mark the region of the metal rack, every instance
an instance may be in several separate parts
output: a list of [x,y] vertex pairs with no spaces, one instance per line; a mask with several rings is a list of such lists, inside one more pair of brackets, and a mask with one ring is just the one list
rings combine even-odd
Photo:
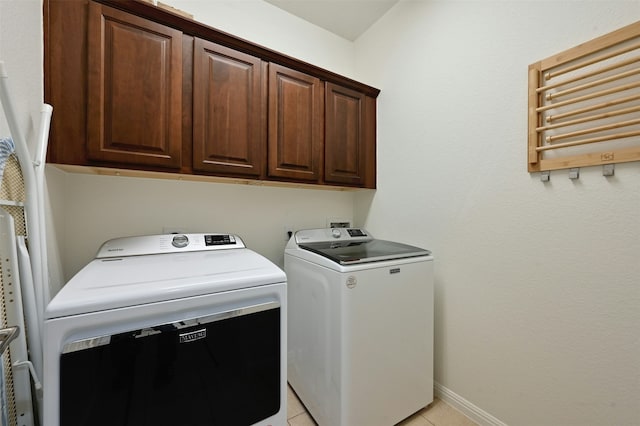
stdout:
[[[52,106],[44,104],[41,113],[40,127],[35,143],[35,156],[30,154],[26,141],[19,127],[14,108],[5,65],[0,60],[0,99],[16,152],[11,157],[14,167],[11,179],[17,190],[0,192],[11,199],[0,199],[0,282],[2,286],[0,293],[0,342],[3,397],[0,413],[0,423],[9,425],[30,426],[43,422],[37,417],[42,400],[42,360],[43,356],[41,332],[43,323],[44,309],[49,300],[49,293],[44,206],[44,168]],[[32,392],[35,388],[35,399]]]

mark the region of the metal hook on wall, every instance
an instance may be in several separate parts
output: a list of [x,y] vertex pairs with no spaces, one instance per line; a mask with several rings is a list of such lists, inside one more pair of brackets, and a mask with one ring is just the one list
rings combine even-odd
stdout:
[[573,180],[578,179],[579,179],[580,171],[580,169],[578,168],[571,168],[569,171],[569,178]]
[[615,164],[606,164],[604,165],[603,166],[603,170],[602,172],[603,176],[607,177],[614,176],[615,174]]

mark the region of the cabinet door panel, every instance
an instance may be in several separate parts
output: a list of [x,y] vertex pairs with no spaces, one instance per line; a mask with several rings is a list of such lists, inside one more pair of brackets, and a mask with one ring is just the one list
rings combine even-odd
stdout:
[[326,183],[347,184],[352,185],[374,187],[375,173],[375,103],[372,104],[364,94],[332,83],[326,83],[325,161],[324,178]]
[[269,64],[269,139],[268,168],[269,176],[308,181],[319,181],[321,176],[324,112],[323,83],[317,78],[274,64]]
[[88,157],[93,160],[177,168],[181,166],[182,46],[181,32],[109,7],[90,2],[89,25],[88,131]]
[[207,171],[236,175],[246,175],[256,177],[262,175],[266,138],[262,123],[262,116],[264,109],[261,89],[262,75],[262,61],[258,58],[200,39],[196,39],[194,53],[194,115],[193,166],[194,170]]

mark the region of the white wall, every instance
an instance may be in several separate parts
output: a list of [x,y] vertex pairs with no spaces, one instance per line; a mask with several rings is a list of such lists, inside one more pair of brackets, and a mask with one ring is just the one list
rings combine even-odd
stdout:
[[[0,1],[0,61],[5,62],[5,68],[9,77],[9,83],[14,95],[13,99],[18,121],[25,138],[30,141],[37,131],[39,123],[39,114],[43,100],[42,69],[42,15],[41,2],[36,0],[23,0],[19,1]],[[0,136],[9,136],[9,130],[0,104]]]
[[567,171],[553,172],[548,185],[526,170],[527,104],[527,65],[640,19],[640,1],[402,1],[356,42],[358,75],[383,91],[378,100],[378,191],[356,195],[359,221],[378,237],[408,241],[435,251],[436,298],[435,379],[446,388],[508,425],[640,425],[640,189],[640,163],[617,165],[615,177],[605,179],[599,167],[582,169],[579,181],[568,180]]
[[353,192],[284,188],[250,185],[158,180],[126,177],[77,175],[56,171],[64,180],[64,191],[57,195],[64,200],[64,234],[66,238],[64,255],[66,271],[77,271],[94,256],[100,244],[108,239],[120,236],[162,233],[165,228],[180,228],[188,232],[225,232],[239,234],[247,245],[279,265],[283,265],[283,252],[285,244],[285,224],[297,228],[324,227],[328,217],[353,217]]
[[217,29],[287,55],[343,75],[354,78],[354,47],[353,43],[271,5],[262,0],[169,0],[164,2],[193,15],[194,19]]

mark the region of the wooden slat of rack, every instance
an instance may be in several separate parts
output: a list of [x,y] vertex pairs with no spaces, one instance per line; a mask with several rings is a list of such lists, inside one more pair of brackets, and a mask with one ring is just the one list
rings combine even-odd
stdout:
[[536,90],[539,85],[540,77],[541,74],[540,63],[529,65],[529,75],[528,80],[529,84],[528,115],[528,167],[530,172],[536,169],[535,165],[538,161],[539,156],[536,147],[541,145],[541,134],[537,131],[537,127],[541,125],[540,116],[536,110],[536,106],[539,104],[541,96]]
[[548,170],[553,170],[566,169],[574,167],[583,167],[597,165],[609,164],[640,161],[640,147],[629,148],[612,151],[604,151],[579,155],[560,158],[541,159],[538,166],[535,171]]
[[564,90],[553,93],[548,93],[545,99],[550,100],[554,99],[558,97],[564,96],[580,91],[608,83],[626,78],[640,73],[640,68],[637,68],[621,73],[580,85]]
[[567,117],[601,109],[629,102],[640,99],[640,95],[633,95],[626,97],[617,99],[605,102],[566,112],[547,116],[545,121],[550,122],[562,119]]
[[587,42],[566,50],[549,58],[540,61],[540,66],[541,70],[547,70],[583,57],[603,50],[613,45],[621,43],[634,38],[640,33],[640,21],[639,21]]
[[[554,141],[594,133],[596,133],[608,130],[619,129],[619,128],[632,126],[640,123],[640,119],[633,119],[630,120],[608,124],[590,128],[587,128],[567,133],[560,134],[548,136],[545,138],[546,142],[553,143]],[[603,136],[603,140],[612,139],[617,139],[612,135],[606,135],[608,136]]]
[[583,62],[558,70],[554,72],[550,72],[545,74],[545,80],[549,80],[560,75],[586,67],[612,58],[638,49],[640,48],[640,44],[635,44],[616,51],[610,52],[604,55],[597,57],[592,58]]
[[630,83],[597,92],[592,93],[578,97],[572,98],[565,101],[554,103],[537,108],[536,111],[541,112],[556,108],[562,107],[568,105],[592,99],[600,98],[608,95],[640,87],[640,81],[635,83]]
[[536,89],[538,93],[544,92],[549,90],[555,88],[566,85],[570,83],[591,77],[600,74],[638,62],[640,62],[640,57],[635,57],[630,59],[618,62],[609,66],[605,67],[586,73],[569,78],[566,79],[553,84],[545,85]]
[[539,132],[543,132],[549,130],[583,123],[587,122],[600,120],[616,116],[628,114],[634,112],[640,111],[640,105],[635,107],[631,107],[600,114],[592,115],[578,119],[570,120],[557,123],[545,126],[538,127],[536,130]]
[[536,148],[537,152],[570,147],[589,144],[614,140],[627,138],[635,136],[640,136],[640,131],[631,131],[629,132],[625,132],[604,136],[596,137],[585,139],[562,143],[552,145],[540,146]]

